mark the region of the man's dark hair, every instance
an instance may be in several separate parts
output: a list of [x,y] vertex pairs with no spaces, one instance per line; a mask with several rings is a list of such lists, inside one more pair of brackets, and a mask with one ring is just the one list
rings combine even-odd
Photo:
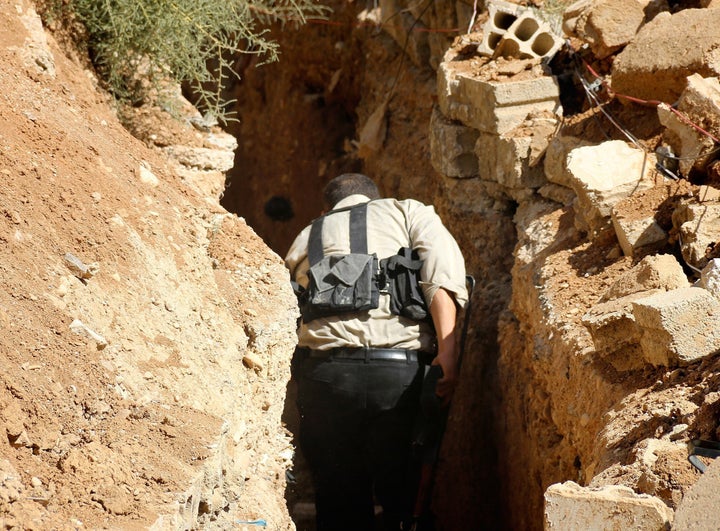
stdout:
[[360,194],[368,196],[371,200],[381,198],[376,184],[367,175],[356,173],[346,173],[338,176],[329,181],[324,189],[323,198],[325,203],[328,208],[332,208],[341,200],[351,195]]

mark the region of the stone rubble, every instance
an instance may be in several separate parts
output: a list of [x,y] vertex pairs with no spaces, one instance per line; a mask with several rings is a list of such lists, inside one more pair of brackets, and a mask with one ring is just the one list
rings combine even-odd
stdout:
[[[720,138],[720,43],[717,30],[719,10],[685,9],[671,15],[666,1],[580,0],[565,10],[562,27],[568,37],[582,41],[597,61],[614,57],[611,75],[605,80],[613,92],[655,101],[663,131],[656,154],[637,142],[618,140],[591,142],[576,132],[573,137],[557,133],[557,123],[563,120],[558,80],[533,66],[533,76],[523,76],[518,63],[524,53],[501,44],[517,36],[510,28],[533,15],[515,4],[488,2],[488,17],[481,34],[464,34],[446,54],[437,71],[438,103],[430,125],[431,164],[445,179],[445,194],[452,207],[472,214],[488,207],[481,200],[512,200],[518,204],[514,219],[520,240],[515,251],[514,290],[533,293],[514,296],[511,309],[520,323],[517,329],[507,324],[507,337],[524,333],[533,352],[531,372],[571,373],[587,363],[604,367],[607,389],[614,389],[613,373],[619,382],[656,369],[668,368],[666,382],[673,382],[720,352],[720,236],[720,196],[716,179],[691,193],[679,186],[676,179],[709,169],[717,154],[717,143],[669,107],[673,103],[681,115]],[[683,491],[655,467],[684,458],[684,440],[697,435],[696,404],[691,400],[681,407],[668,400],[644,410],[654,424],[635,443],[636,453],[622,466],[613,461],[616,443],[584,452],[572,446],[575,430],[599,429],[614,417],[593,418],[593,405],[582,408],[581,425],[562,426],[561,410],[574,408],[572,391],[547,390],[527,391],[526,403],[538,402],[536,409],[522,410],[521,419],[530,424],[546,417],[548,431],[557,430],[561,448],[577,453],[576,470],[593,489],[570,482],[550,486],[545,493],[545,529],[668,529]],[[634,264],[591,301],[561,309],[548,286],[554,280],[548,260],[570,240],[585,237],[590,249],[615,241],[617,246],[604,257],[607,265],[624,254]],[[602,265],[588,266],[576,265],[578,276],[602,275]],[[564,345],[563,336],[576,325],[587,333]],[[552,218],[552,209],[569,214],[573,228]],[[510,49],[517,68],[499,62]],[[625,482],[637,492],[648,492],[659,497],[636,494],[629,487],[602,483]],[[684,54],[671,53],[690,41],[694,45]],[[534,426],[525,426],[516,433],[533,433]],[[615,434],[621,442],[632,429]],[[612,407],[622,408],[620,393]],[[681,252],[667,255],[670,244]],[[516,340],[504,339],[517,349]],[[484,55],[490,62],[475,59]]]
[[545,530],[570,530],[631,529],[641,531],[663,531],[669,528],[673,520],[673,512],[660,499],[648,495],[638,494],[628,487],[615,485],[598,488],[582,487],[571,481],[552,485],[545,492]]

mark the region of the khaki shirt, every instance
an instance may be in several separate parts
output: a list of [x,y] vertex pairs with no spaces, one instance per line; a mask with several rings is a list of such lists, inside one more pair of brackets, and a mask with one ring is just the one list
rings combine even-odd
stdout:
[[[378,199],[368,203],[367,220],[367,232],[368,252],[382,259],[394,255],[403,247],[410,247],[418,251],[419,257],[424,262],[420,273],[421,285],[428,307],[438,289],[443,288],[450,292],[462,308],[467,302],[464,259],[454,238],[444,226],[432,207],[413,200]],[[412,349],[430,352],[434,350],[434,335],[430,325],[392,314],[389,309],[389,295],[381,294],[378,308],[373,310],[315,319],[309,323],[301,323],[299,330],[299,346],[320,350],[342,347],[376,347]],[[322,242],[325,255],[350,253],[349,230],[349,211],[326,216],[322,228]],[[285,260],[293,280],[305,288],[308,284],[308,242],[310,231],[310,225],[300,233],[291,246]],[[338,209],[370,201],[368,197],[359,194],[347,197],[334,207]]]

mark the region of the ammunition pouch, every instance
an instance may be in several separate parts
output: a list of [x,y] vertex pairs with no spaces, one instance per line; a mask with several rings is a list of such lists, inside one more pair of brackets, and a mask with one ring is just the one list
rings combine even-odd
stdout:
[[310,264],[307,290],[294,283],[303,321],[307,323],[320,317],[338,316],[346,313],[370,310],[379,307],[379,294],[386,291],[390,296],[390,309],[392,313],[418,321],[428,319],[429,313],[419,283],[419,275],[422,264],[416,251],[406,248],[400,249],[398,253],[379,262],[375,254],[367,254],[367,203],[346,209],[335,210],[327,215],[346,210],[350,211],[350,254],[324,256],[321,235],[324,216],[314,221],[311,227],[308,245],[308,259]]

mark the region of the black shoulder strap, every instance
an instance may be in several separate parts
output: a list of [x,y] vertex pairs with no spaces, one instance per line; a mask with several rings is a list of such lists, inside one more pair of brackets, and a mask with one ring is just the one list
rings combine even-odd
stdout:
[[349,225],[350,239],[350,247],[351,253],[367,254],[368,250],[367,243],[367,203],[348,208],[335,210],[318,218],[312,222],[308,243],[308,259],[311,267],[319,262],[323,257],[322,228],[325,217],[332,214],[348,210],[350,211],[350,221]]

